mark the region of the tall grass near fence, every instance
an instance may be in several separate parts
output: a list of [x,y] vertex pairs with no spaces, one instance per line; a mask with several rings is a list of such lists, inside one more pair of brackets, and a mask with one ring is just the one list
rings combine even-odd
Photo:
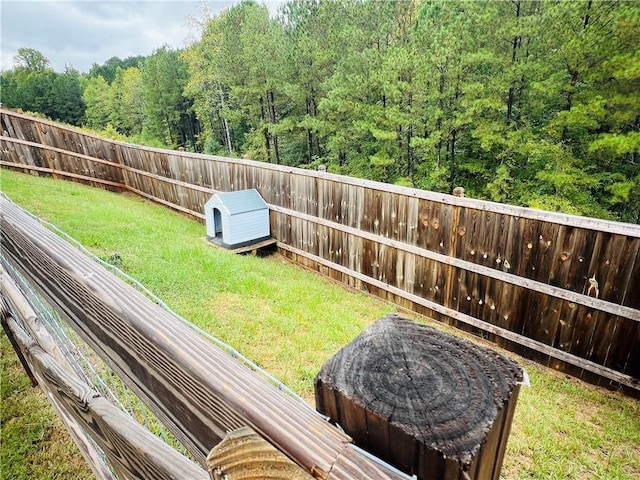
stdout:
[[[260,258],[232,255],[209,246],[204,240],[204,228],[201,224],[151,203],[52,179],[32,177],[2,170],[2,190],[14,200],[37,215],[52,222],[79,240],[101,258],[114,263],[141,281],[178,312],[208,332],[226,341],[307,398],[311,398],[312,378],[327,358],[361,331],[369,323],[396,308],[392,305],[361,293],[349,291],[323,277],[304,271],[278,256]],[[581,383],[520,359],[532,377],[532,387],[521,392],[503,473],[505,479],[536,478],[593,478],[632,479],[640,475],[640,405],[637,401]],[[28,463],[42,446],[36,441],[37,447],[12,456]],[[2,468],[4,478],[31,478]],[[41,414],[27,410],[14,415]],[[12,454],[3,448],[3,461]]]

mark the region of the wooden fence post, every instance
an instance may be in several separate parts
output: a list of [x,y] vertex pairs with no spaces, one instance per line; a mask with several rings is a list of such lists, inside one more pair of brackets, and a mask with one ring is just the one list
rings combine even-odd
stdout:
[[317,408],[343,427],[360,446],[407,473],[416,475],[421,480],[463,479],[498,480],[523,372],[516,363],[493,351],[395,315],[387,315],[367,329],[351,343],[342,349],[323,366],[315,381]]

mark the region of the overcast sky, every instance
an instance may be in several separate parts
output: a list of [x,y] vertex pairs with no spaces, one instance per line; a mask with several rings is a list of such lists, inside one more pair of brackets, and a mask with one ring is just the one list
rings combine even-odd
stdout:
[[[110,58],[116,56],[122,58],[138,55],[148,55],[165,44],[175,48],[186,47],[197,35],[197,28],[187,17],[203,18],[202,10],[203,6],[215,14],[240,0],[163,0],[143,1],[119,0],[0,0],[0,28],[1,70],[13,69],[15,56],[19,48],[26,47],[38,50],[48,58],[55,71],[62,72],[67,64],[82,72],[88,72],[93,63],[102,64]],[[267,5],[272,15],[276,14],[280,0],[257,1]]]

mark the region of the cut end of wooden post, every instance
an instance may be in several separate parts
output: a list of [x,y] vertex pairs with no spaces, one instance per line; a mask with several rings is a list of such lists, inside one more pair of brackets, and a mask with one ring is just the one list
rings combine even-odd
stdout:
[[455,187],[453,190],[453,195],[456,197],[464,197],[464,188],[462,187]]
[[207,458],[207,466],[212,480],[245,480],[263,478],[289,480],[314,480],[311,476],[249,427],[244,427],[231,432],[217,445],[212,449]]
[[[396,315],[387,315],[366,329],[363,333],[324,364],[316,379],[317,409],[342,426],[357,444],[408,473],[415,474],[420,478],[440,478],[452,468],[471,473],[469,478],[498,479],[506,441],[502,436],[507,436],[523,370],[514,362],[496,352]],[[491,466],[483,468],[479,461],[480,456]],[[485,473],[476,475],[481,470]]]

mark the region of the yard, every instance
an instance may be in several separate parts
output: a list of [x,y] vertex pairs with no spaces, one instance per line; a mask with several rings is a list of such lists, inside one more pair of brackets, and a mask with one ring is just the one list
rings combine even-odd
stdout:
[[[111,261],[144,284],[178,313],[232,346],[287,384],[309,402],[313,402],[313,379],[322,363],[369,324],[389,312],[397,311],[397,307],[361,292],[353,291],[294,265],[275,254],[267,257],[235,256],[207,244],[203,225],[165,208],[140,199],[61,181],[1,170],[1,189],[18,204],[70,234],[101,258]],[[515,359],[528,370],[532,386],[521,391],[503,469],[504,479],[631,479],[640,478],[640,402],[612,391],[588,385],[503,351]],[[2,446],[0,472],[3,478],[91,478],[90,472],[38,389],[30,389],[4,334],[2,338]],[[448,328],[426,318],[413,318],[441,329]]]

